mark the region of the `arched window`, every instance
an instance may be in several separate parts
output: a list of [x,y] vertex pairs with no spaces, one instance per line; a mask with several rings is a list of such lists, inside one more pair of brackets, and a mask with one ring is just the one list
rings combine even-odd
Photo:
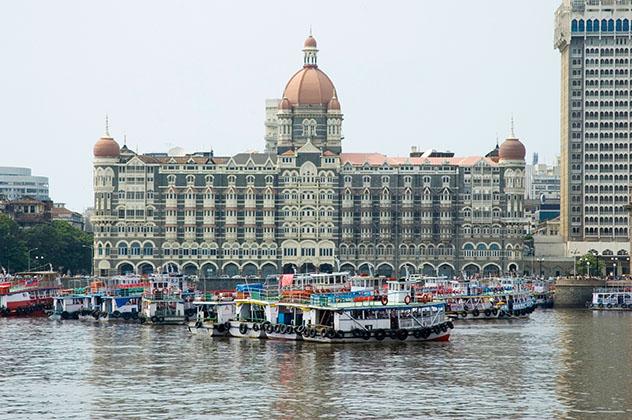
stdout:
[[118,250],[118,254],[121,255],[127,255],[128,253],[128,248],[126,243],[121,243],[119,246]]
[[614,32],[615,26],[614,20],[613,19],[609,19],[607,25],[607,31],[610,32]]
[[571,23],[571,31],[574,32],[578,32],[578,21],[574,19],[573,19]]
[[584,20],[580,20],[579,23],[579,32],[584,32],[585,28]]
[[139,243],[138,242],[134,242],[131,246],[131,255],[138,256],[136,255],[140,255],[141,248]]
[[629,31],[630,27],[629,24],[629,20],[624,18],[622,26],[622,30],[625,32]]
[[622,21],[621,19],[617,19],[616,24],[616,31],[622,31]]
[[593,32],[593,25],[591,20],[587,20],[586,23],[586,32]]
[[151,243],[146,243],[144,246],[143,251],[143,255],[146,256],[153,256],[153,247]]

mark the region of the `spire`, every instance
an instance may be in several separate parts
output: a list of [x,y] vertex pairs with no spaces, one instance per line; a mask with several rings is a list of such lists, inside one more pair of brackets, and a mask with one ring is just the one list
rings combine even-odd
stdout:
[[515,133],[515,123],[513,113],[511,116],[511,138],[516,138]]
[[105,137],[110,137],[109,128],[109,117],[107,113],[105,115]]
[[310,34],[306,39],[304,43],[304,47],[303,51],[304,53],[304,67],[317,67],[317,54],[318,50],[317,47],[317,43],[315,39],[312,35],[311,26],[310,27]]

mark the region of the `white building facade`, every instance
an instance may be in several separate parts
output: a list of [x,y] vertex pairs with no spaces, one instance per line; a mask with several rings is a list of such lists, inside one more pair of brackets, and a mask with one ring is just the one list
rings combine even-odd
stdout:
[[566,242],[568,255],[591,251],[600,255],[626,258],[629,251],[629,214],[627,207],[630,201],[630,132],[632,113],[631,89],[632,39],[632,2],[628,0],[564,0],[556,15],[555,45],[562,57],[561,166],[561,219],[560,232]]

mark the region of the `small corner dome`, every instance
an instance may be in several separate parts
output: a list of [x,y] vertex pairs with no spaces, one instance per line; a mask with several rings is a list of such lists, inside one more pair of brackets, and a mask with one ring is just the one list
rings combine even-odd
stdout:
[[338,112],[341,108],[341,106],[339,100],[338,100],[335,92],[334,90],[334,95],[329,102],[327,107],[329,111],[330,110],[338,110]]
[[306,39],[304,43],[304,47],[307,48],[315,48],[317,47],[317,43],[315,39],[312,35],[309,35]]
[[95,144],[93,150],[93,154],[95,158],[100,158],[119,157],[120,153],[120,148],[117,142],[113,138],[108,135],[103,135]]
[[501,144],[498,152],[499,160],[509,160],[524,161],[526,154],[526,150],[524,145],[519,139],[515,138],[508,138]]
[[284,110],[290,110],[291,108],[292,107],[290,102],[287,97],[284,97],[280,103],[279,104],[279,109]]

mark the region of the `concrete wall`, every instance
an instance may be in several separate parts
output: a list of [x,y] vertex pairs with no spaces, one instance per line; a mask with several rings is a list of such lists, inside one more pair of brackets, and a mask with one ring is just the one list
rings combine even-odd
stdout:
[[592,300],[592,293],[594,288],[605,286],[605,281],[597,279],[587,279],[579,277],[565,277],[557,279],[556,283],[555,298],[555,307],[569,307],[582,308],[586,306],[586,303]]

